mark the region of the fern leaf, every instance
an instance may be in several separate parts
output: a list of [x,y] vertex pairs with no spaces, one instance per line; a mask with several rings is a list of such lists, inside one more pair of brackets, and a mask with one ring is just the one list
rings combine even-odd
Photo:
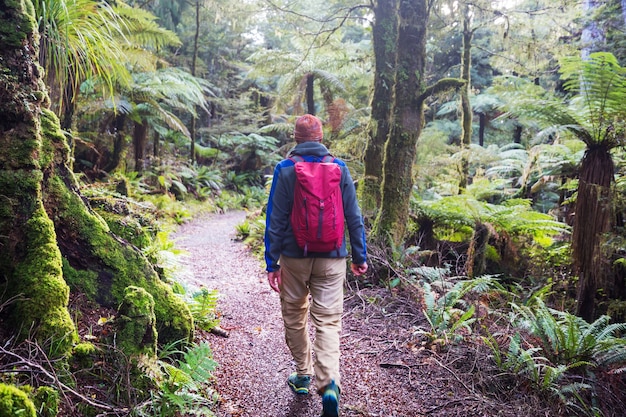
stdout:
[[212,358],[212,352],[209,345],[205,342],[202,343],[189,349],[185,354],[183,360],[180,364],[180,369],[186,373],[194,382],[203,383],[211,379],[213,371],[217,368],[217,363]]

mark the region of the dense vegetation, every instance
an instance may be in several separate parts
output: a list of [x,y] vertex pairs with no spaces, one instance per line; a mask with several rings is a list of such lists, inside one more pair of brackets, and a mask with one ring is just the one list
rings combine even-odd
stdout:
[[[214,366],[208,345],[194,343],[194,332],[217,327],[215,292],[184,289],[176,280],[176,250],[167,233],[200,210],[248,209],[253,214],[237,231],[255,252],[261,250],[267,174],[290,146],[294,118],[305,113],[318,114],[325,122],[325,145],[349,164],[357,184],[370,236],[371,273],[366,284],[415,294],[431,327],[419,333],[428,346],[439,349],[477,337],[491,349],[496,365],[564,404],[570,415],[603,415],[611,411],[594,402],[595,374],[622,375],[626,369],[626,253],[624,227],[626,208],[626,109],[625,3],[553,1],[375,0],[370,3],[341,0],[298,2],[204,0],[184,1],[2,0],[1,82],[0,221],[0,294],[0,413],[53,416],[70,401],[83,416],[130,407],[136,415],[172,416],[192,411],[210,414],[215,395],[207,382]],[[94,399],[77,391],[76,378],[102,378],[115,374],[111,390]],[[98,312],[98,329],[85,330],[80,320],[87,310]],[[11,370],[19,362],[47,377],[39,379]],[[95,360],[106,363],[99,375],[88,372]],[[106,372],[117,367],[128,373]]]

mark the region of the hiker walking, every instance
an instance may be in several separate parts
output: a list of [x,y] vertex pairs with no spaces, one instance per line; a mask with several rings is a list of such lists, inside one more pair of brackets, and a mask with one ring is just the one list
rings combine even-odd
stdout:
[[[344,224],[349,234],[351,250],[351,270],[357,276],[367,272],[365,230],[351,175],[344,162],[331,156],[328,150],[321,142],[323,137],[322,122],[312,114],[297,118],[294,134],[297,144],[289,153],[288,157],[275,167],[266,213],[265,252],[269,285],[280,294],[281,309],[285,330],[285,339],[296,365],[296,371],[288,376],[287,383],[295,394],[308,394],[312,376],[316,378],[317,391],[322,397],[323,417],[337,417],[339,413],[340,375],[340,338],[347,251],[344,230]],[[315,361],[313,364],[308,328],[309,311],[315,330]]]

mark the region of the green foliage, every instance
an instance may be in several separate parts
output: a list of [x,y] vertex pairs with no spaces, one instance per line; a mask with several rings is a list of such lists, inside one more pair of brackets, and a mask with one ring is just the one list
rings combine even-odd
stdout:
[[447,277],[447,269],[420,267],[413,270],[416,275],[421,277],[420,282],[423,288],[424,312],[430,326],[430,331],[422,331],[418,333],[425,334],[430,340],[445,344],[461,341],[466,336],[472,333],[472,324],[476,321],[474,317],[475,307],[465,299],[471,294],[477,294],[503,289],[494,276],[484,276],[469,280],[459,280],[455,278]]
[[180,263],[178,257],[182,252],[181,250],[176,248],[175,243],[171,240],[167,231],[159,231],[155,236],[150,245],[143,250],[143,252],[153,265],[162,278],[168,279],[177,271],[180,266]]
[[548,95],[538,86],[532,86],[530,82],[518,81],[510,94],[515,94],[515,100],[511,100],[508,105],[509,115],[536,122],[553,133],[569,133],[581,140],[588,146],[600,144],[610,149],[622,144],[626,126],[623,102],[626,95],[626,71],[612,54],[603,52],[590,54],[589,59],[584,60],[579,56],[564,57],[560,63],[561,77],[564,81],[564,86],[567,91],[578,96],[568,102]]
[[244,186],[241,194],[227,191],[222,192],[215,200],[214,202],[221,212],[225,212],[232,209],[255,209],[260,207],[266,203],[267,197],[264,189],[257,186],[250,187]]
[[52,388],[46,386],[42,386],[37,389],[34,396],[33,400],[37,413],[37,417],[57,417],[58,413],[59,403],[59,392]]
[[476,193],[476,190],[470,187],[467,194],[440,198],[436,200],[416,202],[416,206],[430,219],[435,222],[437,233],[440,238],[451,240],[468,240],[471,236],[476,222],[491,224],[498,230],[513,236],[528,236],[536,243],[546,247],[553,243],[554,238],[570,231],[566,224],[554,220],[552,216],[532,211],[529,200],[519,199],[509,200],[500,205],[491,204],[478,200],[469,193]]
[[191,313],[194,319],[194,324],[201,329],[208,331],[219,325],[219,321],[216,311],[219,295],[217,290],[209,290],[206,288],[202,288],[191,296],[193,297],[188,303]]
[[[584,320],[572,314],[548,308],[540,298],[534,298],[532,304],[520,306],[513,304],[513,308],[516,315],[512,321],[519,327],[528,331],[539,339],[542,352],[551,363],[562,364],[569,366],[588,366],[592,367],[613,365],[612,361],[626,360],[626,340],[619,337],[626,329],[626,323],[610,323],[610,317],[602,316],[592,323],[588,323]],[[621,352],[621,356],[615,355],[616,351]]]
[[264,250],[264,238],[266,218],[264,213],[252,215],[241,223],[236,226],[236,235],[237,239],[243,241],[245,245],[249,247],[254,255],[261,259],[263,258]]
[[229,131],[218,136],[210,135],[206,140],[211,143],[211,146],[219,150],[219,157],[221,162],[229,170],[235,171],[237,175],[244,174],[248,176],[245,179],[249,185],[259,185],[259,179],[254,179],[251,175],[266,167],[275,165],[281,158],[276,152],[278,147],[278,139],[271,136],[263,135],[255,133],[246,133]]
[[578,382],[577,375],[584,374],[591,376],[591,381],[596,370],[613,368],[613,372],[622,372],[626,363],[626,340],[619,336],[626,330],[626,323],[610,323],[609,316],[602,316],[591,324],[574,315],[548,308],[540,298],[534,297],[525,305],[512,305],[514,312],[511,316],[511,323],[519,330],[508,339],[508,347],[504,347],[491,335],[484,337],[483,341],[491,349],[496,366],[500,369],[528,379],[536,389],[549,393],[560,399],[566,406],[587,409],[580,392],[592,388],[589,384]]
[[218,364],[212,358],[212,353],[208,344],[204,342],[199,345],[192,346],[182,353],[182,359],[178,361],[177,367],[164,360],[158,360],[155,364],[146,359],[140,365],[152,379],[159,389],[153,391],[151,401],[143,404],[135,410],[136,415],[141,417],[146,416],[172,417],[183,415],[213,416],[211,406],[215,403],[217,396],[210,387],[209,383],[213,378],[212,374]]

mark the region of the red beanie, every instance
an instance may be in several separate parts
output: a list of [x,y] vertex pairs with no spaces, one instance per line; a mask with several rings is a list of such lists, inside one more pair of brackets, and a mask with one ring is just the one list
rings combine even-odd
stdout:
[[321,141],[323,137],[322,123],[320,119],[310,114],[307,114],[300,117],[296,120],[294,135],[296,142],[300,143],[310,141]]

